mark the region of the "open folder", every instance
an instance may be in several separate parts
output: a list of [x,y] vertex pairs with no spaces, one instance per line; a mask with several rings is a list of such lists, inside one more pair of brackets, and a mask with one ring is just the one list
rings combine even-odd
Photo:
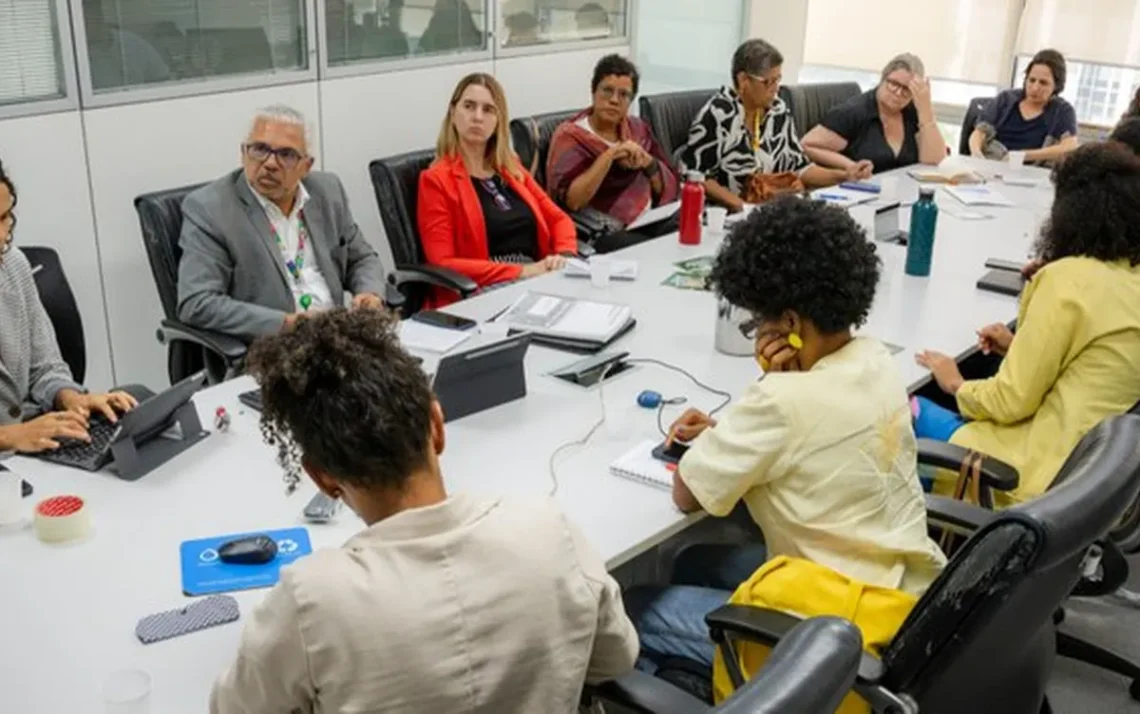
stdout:
[[605,346],[630,329],[635,323],[629,306],[532,292],[526,292],[498,320],[506,323],[512,331],[530,333],[535,341],[582,351],[595,351]]

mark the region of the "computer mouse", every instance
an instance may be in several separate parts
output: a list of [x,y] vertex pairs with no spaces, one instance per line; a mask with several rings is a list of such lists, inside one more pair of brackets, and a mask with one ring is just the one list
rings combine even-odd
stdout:
[[255,535],[237,539],[223,544],[218,549],[218,556],[221,561],[229,564],[258,565],[267,563],[275,558],[278,552],[277,544],[273,539],[265,535]]

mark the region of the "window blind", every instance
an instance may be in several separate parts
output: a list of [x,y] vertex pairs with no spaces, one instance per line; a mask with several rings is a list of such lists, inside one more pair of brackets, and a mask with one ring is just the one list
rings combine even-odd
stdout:
[[0,0],[0,105],[20,103],[64,96],[62,70],[55,23],[54,0]]
[[1067,58],[1091,63],[1140,66],[1140,0],[1027,0],[1019,29],[1017,43],[1017,53],[1031,55],[1043,48],[1053,48],[1062,52]]
[[1012,46],[1016,36],[1018,13],[1022,0],[887,0],[809,0],[804,63],[866,70],[878,72],[892,56],[902,52],[913,52],[923,60],[928,75],[935,78],[990,84],[1002,83],[1006,78]]

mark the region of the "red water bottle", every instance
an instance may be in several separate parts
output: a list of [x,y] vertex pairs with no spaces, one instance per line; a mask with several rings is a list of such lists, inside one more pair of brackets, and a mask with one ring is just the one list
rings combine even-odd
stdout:
[[681,202],[679,224],[679,239],[681,244],[688,245],[697,245],[701,243],[702,223],[705,201],[704,177],[701,173],[693,171],[686,174],[686,179],[681,192]]

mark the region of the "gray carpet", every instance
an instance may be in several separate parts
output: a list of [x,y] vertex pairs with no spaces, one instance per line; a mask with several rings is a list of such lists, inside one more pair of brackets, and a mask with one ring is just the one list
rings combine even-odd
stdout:
[[[1049,689],[1050,700],[1056,714],[1140,714],[1140,704],[1130,698],[1128,690],[1130,682],[1125,678],[1083,663],[1057,658]],[[1119,655],[1140,664],[1140,610],[1123,604],[1109,598],[1074,600],[1066,607],[1067,616],[1060,629],[1109,649]],[[1128,587],[1135,591],[1140,591],[1140,557],[1129,558],[1132,571]]]

